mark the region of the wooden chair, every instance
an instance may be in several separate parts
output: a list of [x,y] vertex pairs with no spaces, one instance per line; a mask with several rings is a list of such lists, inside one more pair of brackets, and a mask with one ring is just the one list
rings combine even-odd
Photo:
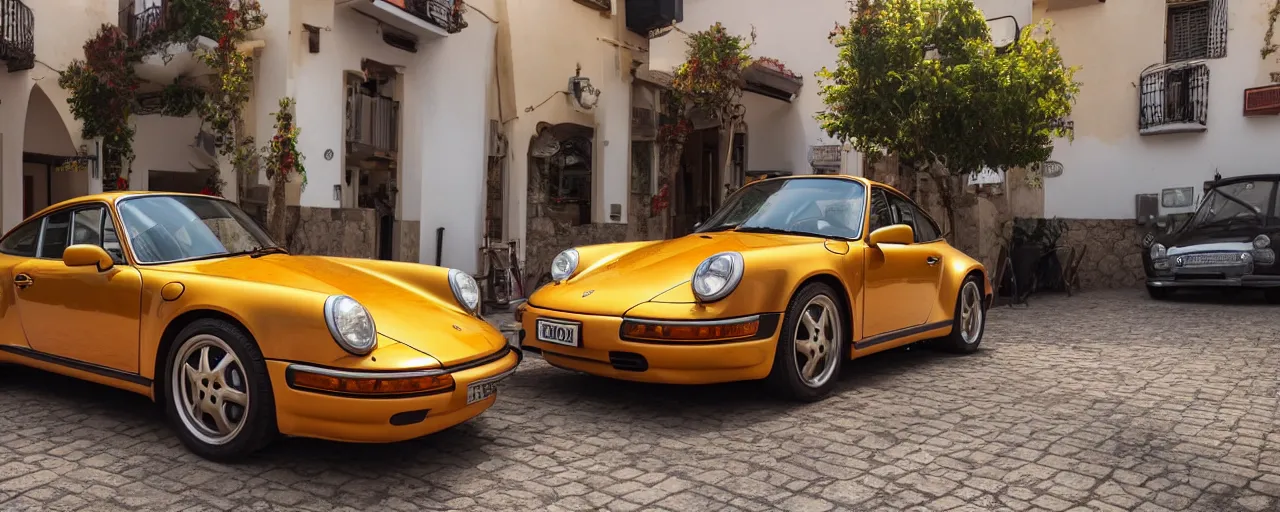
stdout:
[[[997,270],[994,276],[993,285],[994,290],[993,305],[998,301],[1005,300],[1005,304],[1011,307],[1020,301],[1026,306],[1025,297],[1020,292],[1016,277],[1013,271],[1013,265],[1009,249],[1008,244],[1002,244],[996,263]],[[1008,298],[1002,298],[1001,293],[1005,280],[1006,275],[1008,277],[1012,288]]]
[[1079,291],[1081,287],[1079,277],[1078,269],[1087,251],[1087,245],[1078,247],[1080,249],[1077,253],[1073,248],[1074,257],[1069,264],[1064,269],[1064,285],[1067,287],[1069,296],[1072,290]]

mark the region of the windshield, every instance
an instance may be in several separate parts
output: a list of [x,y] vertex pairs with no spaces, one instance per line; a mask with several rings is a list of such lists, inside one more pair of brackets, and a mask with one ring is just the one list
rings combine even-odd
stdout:
[[236,205],[224,200],[192,196],[143,196],[120,201],[118,208],[132,250],[138,263],[161,263],[204,258],[231,254],[246,253],[276,245],[260,227]]
[[1280,219],[1276,219],[1270,207],[1271,196],[1276,184],[1270,181],[1246,181],[1222,186],[1212,189],[1204,199],[1198,211],[1188,224],[1188,227],[1197,227],[1216,224],[1229,225],[1234,222],[1275,224],[1280,223]]
[[763,181],[748,185],[728,198],[723,206],[695,232],[706,232],[732,230],[782,232],[831,238],[856,239],[861,236],[865,206],[865,189],[860,182],[842,179],[806,178]]

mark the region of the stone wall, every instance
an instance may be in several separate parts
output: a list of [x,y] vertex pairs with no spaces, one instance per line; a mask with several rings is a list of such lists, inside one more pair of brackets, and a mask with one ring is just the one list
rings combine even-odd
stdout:
[[[398,220],[396,223],[398,227],[399,237],[399,249],[395,256],[398,261],[413,262],[421,262],[420,255],[420,237],[421,221]],[[427,263],[434,263],[433,261]]]
[[377,224],[374,210],[350,208],[346,209],[289,206],[288,219],[287,246],[291,253],[297,254],[352,257],[361,258],[376,258],[377,242]]
[[1142,285],[1145,280],[1141,257],[1141,241],[1145,231],[1131,219],[1065,219],[1068,227],[1060,244],[1085,250],[1083,259],[1078,268],[1081,287],[1087,289],[1136,287]]

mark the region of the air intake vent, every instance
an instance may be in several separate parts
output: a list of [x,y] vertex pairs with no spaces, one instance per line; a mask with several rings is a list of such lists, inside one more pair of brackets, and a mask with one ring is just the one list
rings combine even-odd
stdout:
[[1246,116],[1254,116],[1275,115],[1280,114],[1280,84],[1274,84],[1265,86],[1252,88],[1244,90],[1244,103],[1243,114]]

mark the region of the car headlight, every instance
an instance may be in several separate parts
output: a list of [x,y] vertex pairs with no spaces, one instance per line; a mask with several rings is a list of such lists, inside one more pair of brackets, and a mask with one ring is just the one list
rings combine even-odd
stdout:
[[734,252],[724,252],[712,256],[703,261],[694,272],[691,282],[695,296],[702,302],[712,302],[722,299],[730,294],[740,282],[744,269],[743,259],[740,253]]
[[577,249],[568,249],[557,255],[553,260],[551,267],[551,278],[556,281],[561,281],[571,276],[576,270],[579,260],[579,255]]
[[1251,242],[1254,248],[1259,250],[1268,248],[1270,244],[1271,240],[1268,236],[1264,234],[1260,234]]
[[373,351],[377,344],[377,334],[375,325],[372,317],[365,307],[351,297],[343,295],[335,295],[327,298],[324,308],[325,319],[331,334],[339,346],[348,352],[355,355],[365,355]]
[[1165,246],[1159,243],[1153,244],[1150,249],[1150,256],[1152,260],[1164,259],[1167,258],[1167,250]]
[[480,300],[480,292],[478,284],[473,277],[465,272],[455,269],[450,269],[448,276],[451,288],[457,302],[464,308],[473,313],[477,310]]

